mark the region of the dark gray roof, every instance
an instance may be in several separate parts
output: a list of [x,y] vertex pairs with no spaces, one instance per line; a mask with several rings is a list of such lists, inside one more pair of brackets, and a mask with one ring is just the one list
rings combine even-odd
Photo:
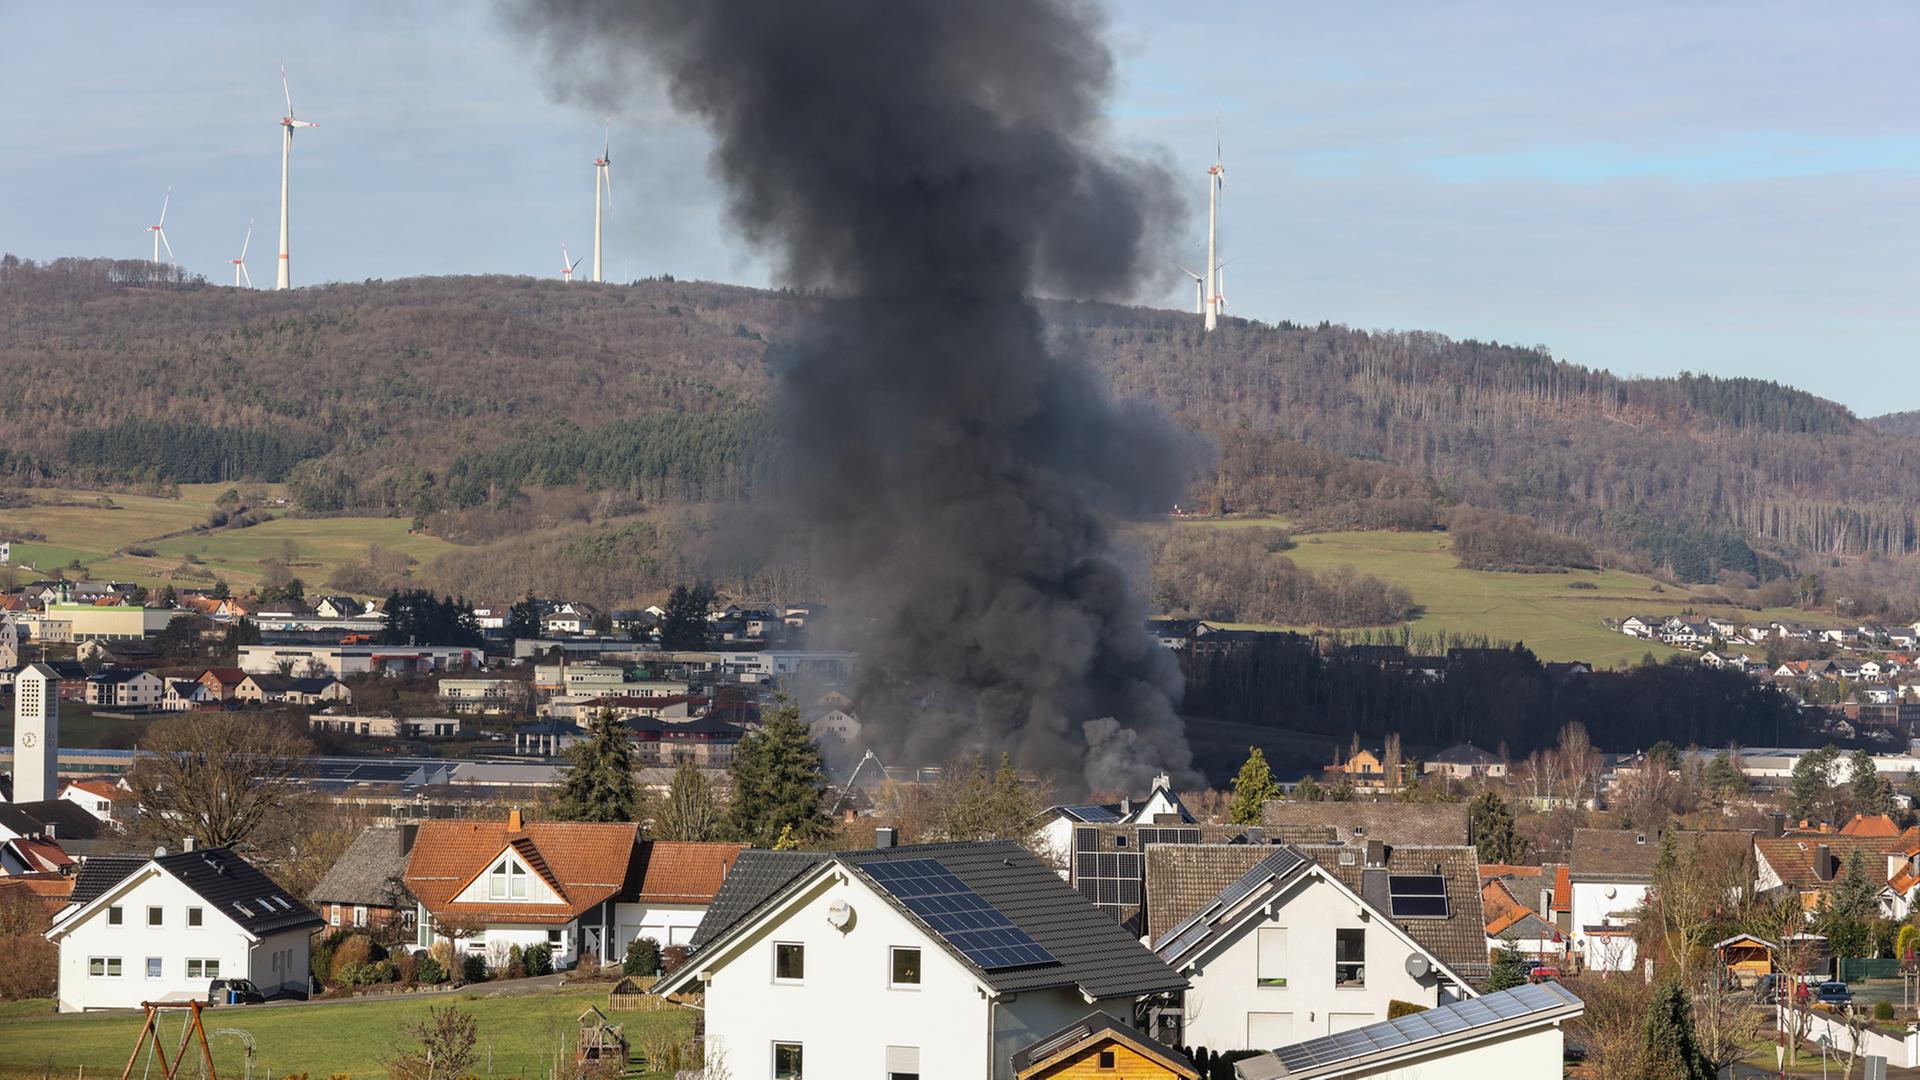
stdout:
[[141,677],[151,675],[146,670],[137,668],[106,668],[89,677],[89,681],[97,684],[110,685],[125,683],[133,681]]
[[[1255,891],[1274,883],[1287,881],[1311,862],[1302,853],[1286,845],[1278,845],[1266,850],[1252,868],[1214,897],[1212,901],[1184,920],[1158,936],[1154,944],[1155,952],[1164,959],[1174,962],[1228,928],[1216,919]],[[1176,857],[1194,849],[1173,846],[1172,851]]]
[[91,857],[81,864],[75,879],[75,885],[69,901],[75,905],[83,905],[94,900],[147,863],[148,857],[104,855]]
[[[1385,915],[1435,957],[1469,982],[1478,983],[1490,974],[1476,849],[1462,845],[1388,845],[1383,849],[1383,866],[1368,867],[1365,846],[1327,845],[1300,845],[1300,850]],[[1388,876],[1436,873],[1444,879],[1449,911],[1445,917],[1393,917],[1388,892]],[[1351,856],[1351,861],[1343,861],[1342,854]]]
[[297,900],[287,896],[266,874],[228,849],[206,849],[156,857],[151,861],[195,891],[212,906],[257,937],[289,930],[323,925],[320,917]]
[[[813,867],[829,859],[858,870],[884,861],[928,858],[938,862],[1052,955],[1058,963],[983,972],[930,927],[926,932],[995,992],[1006,993],[1074,985],[1098,999],[1185,988],[1187,982],[1067,884],[1053,870],[1014,841],[922,845],[830,853],[778,853],[751,851],[742,853],[694,937],[696,951],[723,936],[754,911],[790,890]],[[891,895],[887,887],[863,871],[860,875],[906,917],[924,926],[922,919]]]
[[1460,845],[1470,843],[1467,803],[1336,802],[1270,801],[1262,807],[1262,824],[1270,829],[1334,828],[1337,841],[1379,840],[1389,844]]
[[1343,1074],[1366,1066],[1370,1074],[1384,1071],[1396,1061],[1501,1028],[1518,1028],[1579,1015],[1585,1009],[1580,997],[1556,982],[1526,985],[1444,1005],[1344,1032],[1287,1045],[1235,1064],[1235,1075],[1242,1080],[1273,1080]]
[[1457,744],[1433,755],[1426,760],[1431,763],[1447,765],[1488,766],[1498,764],[1500,760],[1497,756],[1471,744]]
[[77,803],[66,799],[52,799],[33,802],[0,804],[0,825],[24,836],[35,837],[45,836],[51,825],[54,839],[65,847],[68,841],[87,841],[99,838],[105,828],[101,821]]
[[379,907],[401,907],[411,905],[413,900],[402,879],[416,826],[374,826],[363,831],[313,888],[308,899],[315,905],[328,902]]

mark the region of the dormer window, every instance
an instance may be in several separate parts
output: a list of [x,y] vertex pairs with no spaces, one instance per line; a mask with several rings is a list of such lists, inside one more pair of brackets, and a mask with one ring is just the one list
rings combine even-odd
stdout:
[[528,870],[511,858],[504,858],[490,870],[488,891],[490,899],[525,899],[528,894]]

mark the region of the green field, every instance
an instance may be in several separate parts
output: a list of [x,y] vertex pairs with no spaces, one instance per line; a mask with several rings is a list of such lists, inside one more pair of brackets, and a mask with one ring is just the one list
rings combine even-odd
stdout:
[[[181,485],[179,498],[37,488],[28,493],[41,501],[72,503],[0,510],[0,535],[10,530],[31,530],[47,539],[15,544],[14,563],[44,572],[79,561],[94,578],[136,581],[151,587],[165,584],[206,585],[212,582],[172,576],[189,554],[202,561],[201,569],[226,579],[235,592],[244,592],[260,580],[263,561],[293,552],[295,571],[312,587],[322,586],[334,566],[361,557],[371,543],[407,553],[424,564],[454,546],[436,538],[409,533],[406,519],[363,517],[313,518],[282,517],[250,528],[201,533],[190,531],[205,522],[216,500],[231,484]],[[130,546],[155,550],[155,557],[128,554]],[[270,486],[248,485],[248,490],[278,491]]]
[[[576,1037],[578,1015],[591,1003],[606,1009],[605,986],[592,990],[564,990],[494,998],[458,992],[425,998],[211,1010],[206,1015],[207,1030],[238,1029],[249,1033],[257,1049],[249,1073],[256,1076],[304,1072],[315,1079],[344,1073],[357,1079],[388,1076],[383,1062],[404,1025],[425,1019],[429,1007],[456,1004],[476,1015],[480,1063],[476,1073],[484,1078],[537,1077],[550,1074],[553,1056],[564,1038],[569,1056]],[[11,1005],[0,1013],[0,1079],[17,1080],[47,1076],[72,1077],[83,1066],[87,1075],[118,1076],[132,1050],[145,1018],[132,1012],[25,1016],[31,1006]],[[684,1036],[692,1031],[691,1012],[678,1010],[612,1013],[638,1054],[642,1032],[667,1024]],[[239,1077],[249,1074],[239,1036],[214,1036],[215,1065],[221,1076]],[[179,1039],[183,1013],[174,1012],[166,1019],[169,1055]],[[192,1057],[184,1074],[200,1075]]]
[[[1635,614],[1668,615],[1691,609],[1700,614],[1724,614],[1742,621],[1782,618],[1817,619],[1805,612],[1752,612],[1701,603],[1693,591],[1635,574],[1614,570],[1537,574],[1478,571],[1459,568],[1446,533],[1339,532],[1295,535],[1296,547],[1285,554],[1303,568],[1325,570],[1347,566],[1406,588],[1423,610],[1411,625],[1415,632],[1455,634],[1524,643],[1544,660],[1581,660],[1603,667],[1636,662],[1650,651],[1661,659],[1676,652],[1659,644],[1629,638],[1605,627],[1602,620]],[[1182,527],[1242,527],[1253,524],[1280,526],[1280,522],[1241,519],[1229,522],[1190,522]],[[1575,582],[1591,583],[1593,588],[1573,588]]]

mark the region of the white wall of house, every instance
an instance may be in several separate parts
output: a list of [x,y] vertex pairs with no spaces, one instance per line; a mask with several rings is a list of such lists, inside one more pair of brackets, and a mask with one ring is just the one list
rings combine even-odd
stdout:
[[[249,978],[267,992],[307,989],[309,933],[300,929],[256,940],[212,904],[176,879],[149,867],[130,876],[78,922],[61,924],[53,931],[59,935],[59,1007],[61,1011],[137,1007],[143,1001],[191,996],[205,997],[212,977]],[[159,908],[160,925],[149,923],[149,908]],[[201,926],[192,926],[190,912],[198,908]],[[110,911],[119,908],[120,924],[114,925]],[[207,974],[209,962],[218,966],[213,975]]]
[[1572,929],[1576,944],[1584,950],[1585,926],[1624,926],[1631,922],[1633,913],[1648,893],[1650,886],[1643,883],[1613,882],[1572,882]]
[[[706,1029],[709,1046],[721,1049],[733,1080],[771,1080],[775,1043],[800,1043],[806,1076],[883,1077],[889,1047],[914,1049],[924,1076],[1011,1078],[1012,1052],[1086,1014],[1090,1005],[1075,991],[1028,992],[994,1007],[985,986],[931,937],[858,878],[837,866],[784,906],[778,915],[735,940],[729,947],[695,962],[713,977],[706,987]],[[918,987],[891,986],[892,948],[919,948],[922,974]],[[775,944],[798,944],[804,948],[804,978],[794,983],[775,979]],[[828,923],[828,908],[842,900],[854,911],[851,923],[843,930]],[[1130,1017],[1130,1001],[1098,1001],[1092,1006]]]
[[1056,870],[1063,879],[1070,880],[1073,829],[1076,823],[1064,814],[1057,814],[1036,832],[1035,853]]
[[707,908],[701,905],[620,902],[615,904],[615,957],[623,957],[632,940],[644,937],[652,938],[662,947],[689,944]]
[[60,797],[81,807],[103,822],[112,822],[112,801],[75,785],[69,785],[61,792]]
[[[1265,917],[1243,919],[1234,931],[1199,954],[1199,962],[1182,969],[1193,984],[1185,999],[1184,1043],[1216,1050],[1265,1049],[1386,1020],[1390,1000],[1400,1000],[1431,1007],[1442,1003],[1438,969],[1416,980],[1406,969],[1409,955],[1429,956],[1388,920],[1373,915],[1337,884],[1309,872],[1265,906]],[[1336,986],[1336,930],[1363,930],[1365,937],[1364,986]],[[1286,986],[1262,985],[1261,979],[1285,978]]]
[[1398,1080],[1487,1080],[1491,1078],[1555,1077],[1563,1074],[1564,1034],[1559,1026],[1544,1024],[1532,1028],[1499,1034],[1480,1042],[1439,1048],[1427,1054],[1398,1059],[1375,1068],[1341,1074],[1344,1080],[1375,1078]]

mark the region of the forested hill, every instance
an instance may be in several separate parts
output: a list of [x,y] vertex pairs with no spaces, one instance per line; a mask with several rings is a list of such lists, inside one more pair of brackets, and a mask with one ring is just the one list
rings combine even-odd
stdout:
[[[508,277],[435,278],[248,292],[183,281],[140,282],[124,263],[71,259],[43,265],[0,260],[0,483],[284,478],[306,508],[428,512],[503,500],[526,486],[586,484],[652,502],[731,499],[749,494],[764,457],[769,360],[815,300],[779,292],[667,280],[613,287]],[[1227,321],[1211,336],[1188,314],[1091,303],[1045,305],[1060,344],[1086,352],[1121,394],[1153,398],[1222,445],[1219,470],[1196,483],[1195,498],[1228,508],[1402,526],[1457,501],[1514,511],[1588,542],[1637,551],[1689,578],[1779,572],[1766,554],[1906,556],[1920,550],[1920,432],[1892,417],[1869,425],[1829,401],[1774,383],[1700,376],[1630,380],[1556,360],[1540,350],[1429,335]]]
[[1867,422],[1875,428],[1888,434],[1920,437],[1920,410],[1886,414],[1871,419]]

